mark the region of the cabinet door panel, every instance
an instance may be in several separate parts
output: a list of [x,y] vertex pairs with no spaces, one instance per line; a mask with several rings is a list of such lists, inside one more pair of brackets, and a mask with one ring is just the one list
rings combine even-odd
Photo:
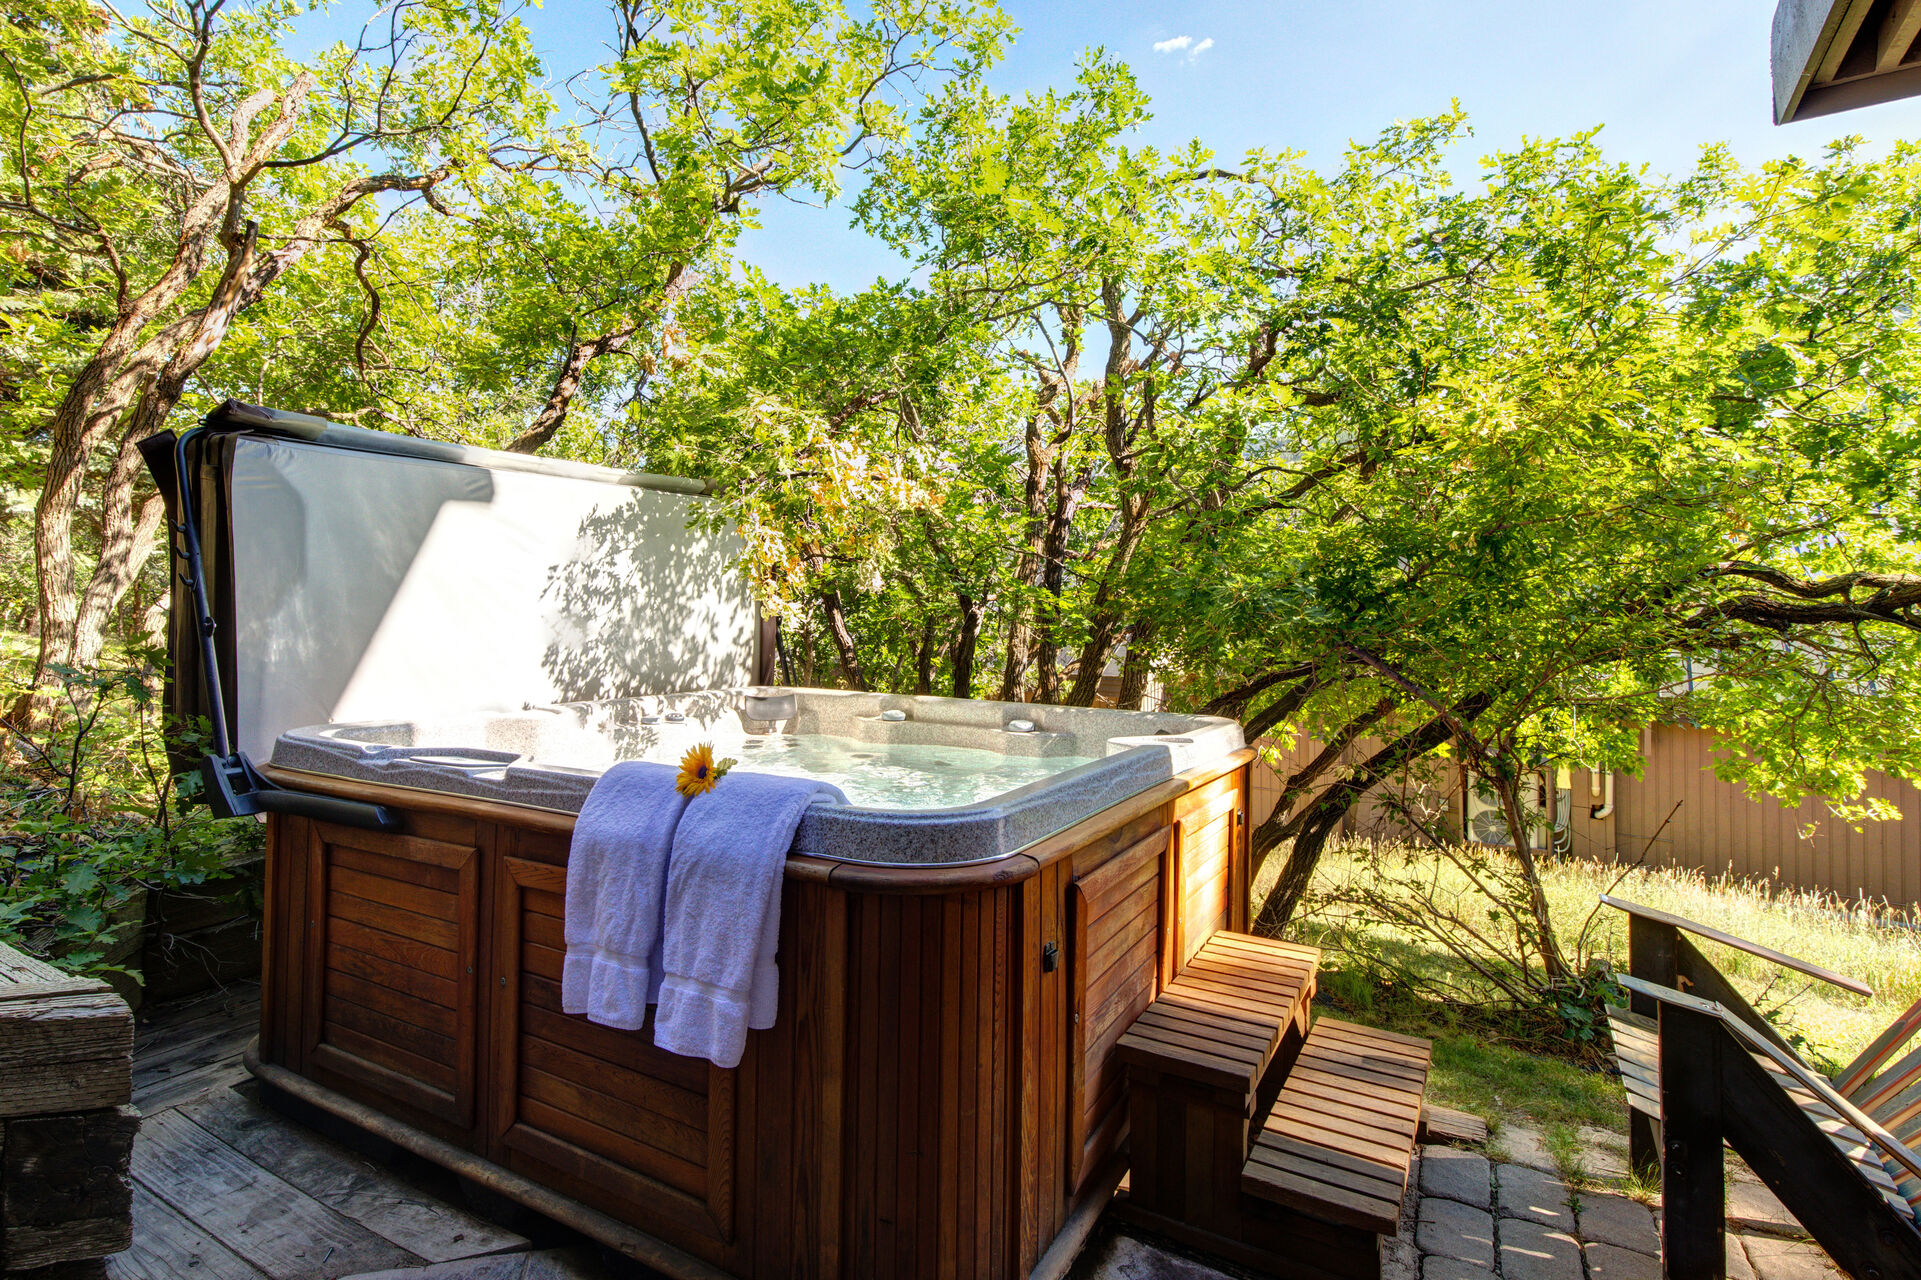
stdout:
[[493,930],[491,1027],[490,1146],[505,1165],[552,1180],[567,1193],[676,1242],[693,1245],[688,1233],[722,1244],[733,1240],[735,1072],[655,1048],[650,1025],[631,1032],[601,1026],[561,1010],[565,867],[509,856],[497,862]]
[[1215,932],[1233,927],[1241,913],[1233,906],[1240,882],[1238,847],[1241,834],[1241,797],[1237,775],[1228,775],[1184,800],[1183,808],[1177,809],[1179,880],[1178,912],[1180,936],[1177,973]]
[[474,845],[315,824],[309,838],[305,1061],[314,1078],[351,1094],[378,1094],[455,1128],[468,1129],[475,1124],[477,1055],[476,966],[480,903],[478,850]]
[[1118,1144],[1126,1117],[1122,1067],[1111,1058],[1114,1044],[1158,992],[1164,865],[1170,845],[1171,828],[1161,828],[1074,881],[1071,899],[1073,939],[1073,1036],[1068,1107],[1068,1160],[1070,1192],[1100,1164],[1102,1158]]

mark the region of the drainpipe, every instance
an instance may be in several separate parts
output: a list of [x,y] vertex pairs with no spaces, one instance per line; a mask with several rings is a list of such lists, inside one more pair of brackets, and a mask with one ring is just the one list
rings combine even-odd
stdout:
[[[1590,807],[1590,820],[1604,820],[1614,813],[1614,782],[1612,770],[1597,773],[1591,772],[1591,797],[1598,792],[1605,797],[1598,807]],[[1599,780],[1598,786],[1595,779]]]

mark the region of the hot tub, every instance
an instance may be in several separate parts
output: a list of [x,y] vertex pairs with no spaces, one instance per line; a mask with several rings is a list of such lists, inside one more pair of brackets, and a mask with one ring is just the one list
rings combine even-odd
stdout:
[[676,763],[691,745],[709,743],[740,770],[811,776],[837,785],[850,803],[813,805],[797,831],[793,853],[880,864],[957,864],[1001,858],[1188,770],[1224,760],[1244,746],[1237,722],[1212,717],[800,689],[751,687],[610,701],[524,707],[523,711],[305,727],[280,735],[271,758],[276,768],[576,813],[601,772],[619,759]]
[[[248,1062],[277,1104],[350,1122],[564,1222],[668,1274],[693,1277],[1060,1276],[1125,1171],[1128,1115],[1114,1042],[1215,930],[1246,927],[1248,752],[1233,722],[1201,717],[782,688],[774,684],[772,633],[730,570],[738,550],[698,510],[698,483],[548,464],[296,421],[241,406],[177,449],[163,439],[149,455],[175,509],[196,511],[204,548],[176,549],[176,571],[201,570],[206,610],[175,593],[169,709],[223,729],[213,772],[267,817],[268,857],[261,1036]],[[810,809],[787,860],[781,916],[779,1013],[732,1070],[656,1050],[649,1029],[616,1031],[561,1012],[562,909],[573,817],[596,776],[619,758],[674,760],[690,741],[711,741],[742,768],[805,772],[835,781],[849,801]]]

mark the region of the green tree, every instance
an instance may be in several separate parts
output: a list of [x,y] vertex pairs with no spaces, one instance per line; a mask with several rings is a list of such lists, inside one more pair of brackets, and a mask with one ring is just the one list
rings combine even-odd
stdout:
[[1196,523],[1210,523],[1246,478],[1242,443],[1259,407],[1284,390],[1272,345],[1260,336],[1269,301],[1260,271],[1261,248],[1245,239],[1266,178],[1260,168],[1224,170],[1198,142],[1172,154],[1127,145],[1127,136],[1147,119],[1147,101],[1124,66],[1097,53],[1085,60],[1073,90],[1012,99],[962,84],[928,106],[916,147],[889,154],[861,201],[862,219],[926,269],[935,298],[987,335],[1003,377],[1026,386],[1014,462],[1017,557],[1001,607],[1004,648],[1000,697],[1020,697],[1030,678],[1038,700],[1090,705],[1116,645],[1133,637],[1126,702],[1138,706],[1153,619],[1143,587],[1157,554],[1180,554]]
[[504,447],[532,453],[552,441],[598,360],[621,365],[601,381],[623,398],[642,394],[666,351],[672,307],[721,263],[763,199],[807,193],[831,199],[847,171],[904,138],[909,118],[902,107],[928,78],[971,80],[1000,53],[1007,25],[990,0],[880,0],[855,17],[840,2],[744,5],[718,0],[616,0],[615,58],[574,90],[583,115],[579,134],[593,149],[576,177],[588,193],[507,177],[522,188],[475,221],[476,243],[494,280],[488,299],[493,328],[510,348],[535,354],[549,365],[551,381],[531,420]]
[[1303,231],[1282,261],[1290,286],[1277,318],[1304,342],[1284,356],[1318,391],[1263,426],[1249,460],[1275,468],[1228,518],[1170,622],[1189,666],[1219,680],[1213,705],[1265,724],[1311,727],[1334,748],[1369,744],[1357,766],[1329,750],[1287,780],[1277,814],[1254,834],[1257,857],[1287,848],[1289,858],[1262,922],[1277,928],[1297,904],[1325,840],[1361,793],[1443,746],[1496,786],[1511,818],[1543,971],[1557,980],[1562,962],[1520,831],[1519,779],[1544,758],[1632,765],[1632,729],[1658,715],[1687,717],[1742,744],[1722,772],[1776,795],[1857,795],[1868,766],[1915,776],[1917,617],[1914,384],[1915,151],[1873,163],[1843,144],[1817,165],[1789,160],[1749,174],[1712,148],[1694,173],[1670,183],[1606,161],[1592,137],[1536,142],[1489,160],[1480,192],[1455,190],[1441,164],[1457,120],[1394,129],[1327,178],[1298,170],[1277,177],[1276,221]]
[[748,271],[738,283],[717,282],[690,299],[680,315],[689,331],[712,336],[672,363],[662,395],[636,408],[629,429],[630,450],[651,466],[711,476],[747,535],[758,597],[783,623],[782,649],[788,679],[815,680],[817,642],[847,685],[931,690],[944,657],[955,696],[973,695],[975,654],[988,604],[999,588],[1001,501],[1006,461],[996,444],[1009,398],[983,353],[983,335],[954,325],[955,316],[923,291],[885,284],[845,298],[820,288],[786,293]]
[[[130,16],[76,0],[46,0],[0,27],[0,121],[9,144],[0,165],[0,212],[14,281],[5,323],[37,363],[8,370],[18,396],[11,426],[46,450],[34,528],[40,682],[52,666],[90,663],[100,650],[106,620],[151,548],[162,513],[156,498],[135,504],[141,466],[135,445],[160,429],[240,315],[328,243],[377,233],[384,205],[462,183],[483,169],[526,163],[541,147],[549,106],[522,26],[495,6],[412,0],[386,6],[354,45],[338,44],[300,65],[282,47],[298,5],[275,3],[228,11],[222,0],[161,0]],[[74,520],[90,478],[101,523],[94,567],[83,585],[76,559]]]
[[[161,428],[183,397],[251,394],[344,420],[532,451],[554,442],[583,393],[598,408],[640,395],[673,334],[671,311],[693,282],[720,266],[757,198],[833,187],[841,169],[901,136],[902,102],[922,77],[972,74],[998,51],[1005,22],[987,0],[875,4],[856,19],[836,2],[741,6],[709,0],[614,3],[614,57],[574,83],[571,120],[547,92],[525,28],[494,0],[406,0],[382,7],[359,38],[297,64],[284,50],[302,6],[287,0],[231,8],[222,0],[156,0],[128,17],[74,0],[51,0],[0,30],[0,119],[10,143],[0,161],[0,212],[14,273],[6,313],[11,432],[45,454],[35,531],[41,669],[93,660],[107,619],[155,543],[161,504],[138,500],[138,442]],[[614,443],[596,419],[572,426],[562,445],[575,455],[609,456]],[[100,516],[97,546],[77,545],[74,523],[90,481]]]
[[[1915,149],[1872,161],[1844,143],[1822,158],[1743,171],[1718,147],[1674,181],[1607,161],[1594,135],[1536,141],[1486,160],[1481,180],[1463,189],[1447,164],[1466,127],[1459,111],[1394,127],[1323,174],[1294,156],[1253,153],[1227,169],[1197,146],[1169,156],[1123,142],[1146,108],[1122,67],[1094,58],[1071,92],[1013,101],[962,85],[928,105],[917,145],[888,155],[860,211],[925,271],[925,287],[733,317],[740,331],[787,335],[748,383],[767,394],[803,387],[816,459],[848,447],[903,467],[914,500],[852,507],[814,554],[788,557],[789,600],[819,601],[844,674],[857,681],[958,629],[932,553],[958,510],[977,513],[975,582],[998,582],[984,628],[1004,645],[1001,695],[1086,702],[1117,637],[1127,635],[1135,690],[1150,652],[1184,703],[1242,717],[1250,736],[1312,731],[1327,747],[1285,781],[1281,807],[1255,834],[1256,858],[1286,857],[1262,926],[1284,925],[1343,815],[1380,782],[1445,752],[1495,789],[1514,831],[1515,913],[1531,963],[1550,986],[1571,978],[1533,867],[1520,788],[1545,761],[1633,767],[1636,729],[1657,716],[1687,717],[1743,745],[1722,772],[1771,795],[1853,797],[1869,767],[1918,776],[1916,563]],[[976,342],[978,366],[945,354],[940,433],[879,454],[909,414],[845,415],[906,351]],[[802,477],[810,469],[758,440],[727,455],[744,475]],[[817,515],[758,501],[771,529],[807,529]],[[918,328],[854,317],[912,306]]]

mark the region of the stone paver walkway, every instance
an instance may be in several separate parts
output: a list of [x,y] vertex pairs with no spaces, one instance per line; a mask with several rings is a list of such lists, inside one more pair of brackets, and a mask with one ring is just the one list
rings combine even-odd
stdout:
[[[1382,1280],[1661,1280],[1659,1213],[1623,1193],[1571,1188],[1549,1169],[1512,1160],[1493,1160],[1478,1151],[1430,1145],[1418,1152],[1398,1238],[1383,1241]],[[1730,1228],[1727,1264],[1728,1280],[1842,1280],[1839,1272],[1737,1160],[1730,1159]],[[1075,1280],[1232,1280],[1252,1273],[1201,1261],[1131,1235],[1124,1226],[1097,1236],[1074,1270]],[[1538,1141],[1522,1138],[1522,1151],[1546,1153]],[[1511,1130],[1499,1150],[1514,1153]]]
[[[1661,1280],[1658,1213],[1624,1194],[1595,1189],[1573,1190],[1554,1174],[1531,1164],[1492,1161],[1478,1152],[1429,1146],[1421,1151],[1401,1239],[1385,1243],[1384,1277],[1407,1280]],[[1735,1226],[1767,1227],[1773,1234],[1741,1229],[1728,1235],[1729,1280],[1837,1280],[1839,1274],[1819,1248],[1799,1235],[1791,1220],[1769,1208],[1772,1197],[1737,1166],[1729,1180]],[[1532,1153],[1539,1145],[1523,1141],[1522,1149]]]

